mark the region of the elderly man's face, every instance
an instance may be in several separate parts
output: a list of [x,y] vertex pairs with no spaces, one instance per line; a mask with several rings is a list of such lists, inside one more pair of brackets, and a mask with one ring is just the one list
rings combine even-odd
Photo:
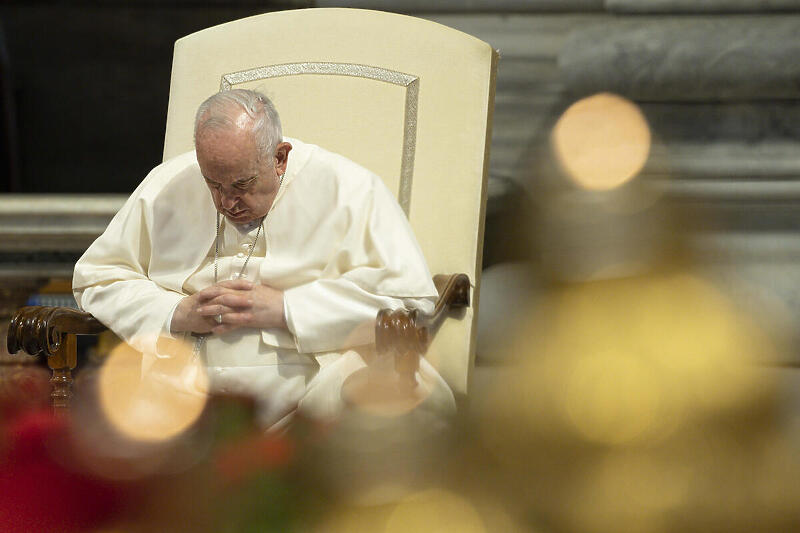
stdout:
[[259,155],[252,132],[247,128],[231,130],[214,130],[200,132],[196,140],[197,159],[202,173],[211,192],[216,209],[232,222],[239,224],[245,224],[258,220],[267,214],[278,192],[280,176],[285,170],[291,145],[287,143],[280,143],[273,157]]

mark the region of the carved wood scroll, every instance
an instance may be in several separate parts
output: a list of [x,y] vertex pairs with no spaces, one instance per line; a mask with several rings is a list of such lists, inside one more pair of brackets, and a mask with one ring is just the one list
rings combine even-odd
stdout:
[[12,316],[7,335],[7,347],[10,355],[22,350],[29,354],[47,356],[48,366],[53,370],[51,399],[54,408],[61,409],[68,407],[72,382],[71,370],[75,368],[77,361],[76,334],[98,334],[107,328],[88,313],[65,307],[28,306],[20,309]]

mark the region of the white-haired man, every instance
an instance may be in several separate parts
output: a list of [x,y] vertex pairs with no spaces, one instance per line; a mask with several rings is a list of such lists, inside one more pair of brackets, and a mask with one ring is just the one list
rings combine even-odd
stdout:
[[[374,341],[373,325],[378,309],[406,305],[430,311],[437,293],[421,252],[400,207],[378,177],[348,159],[294,139],[283,139],[279,116],[268,98],[254,91],[235,90],[216,93],[198,108],[195,124],[195,150],[165,162],[151,172],[76,265],[72,287],[79,305],[145,354],[144,371],[159,357],[158,340],[166,336],[206,335],[196,344],[204,353],[213,390],[250,394],[259,400],[261,422],[268,427],[281,426],[299,406],[313,416],[332,417],[341,410],[340,389],[345,377],[365,364],[362,357]],[[454,404],[449,388],[424,361],[421,368],[440,408],[450,411]]]

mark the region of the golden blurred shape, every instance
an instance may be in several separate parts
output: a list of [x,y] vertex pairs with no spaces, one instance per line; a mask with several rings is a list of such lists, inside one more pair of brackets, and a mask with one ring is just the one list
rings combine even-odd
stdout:
[[566,386],[563,399],[565,411],[577,430],[588,440],[613,444],[619,444],[631,441],[645,434],[656,424],[663,399],[662,385],[654,369],[639,359],[611,353],[577,359],[566,377]]
[[[688,502],[694,472],[687,466],[645,453],[627,453],[606,456],[586,472],[577,490],[579,497],[588,503],[580,511],[585,515],[580,520],[590,529],[613,530],[615,525],[621,523],[637,523],[644,527],[630,529],[651,530],[647,525],[657,525],[665,513],[680,508]],[[595,527],[601,524],[607,527]]]
[[413,494],[399,503],[390,515],[385,529],[386,533],[447,533],[456,531],[460,533],[483,533],[487,530],[479,513],[466,499],[451,492],[441,489],[431,489]]
[[133,439],[152,442],[166,440],[176,436],[197,420],[205,406],[208,379],[201,362],[193,359],[191,348],[184,343],[175,341],[168,344],[167,357],[162,357],[142,376],[140,372],[141,354],[126,344],[120,344],[112,351],[100,370],[99,377],[99,395],[103,412],[114,427],[123,434]]
[[341,505],[335,507],[331,513],[324,518],[321,523],[307,529],[313,533],[374,533],[383,529],[389,512],[388,506],[375,506],[365,505],[347,506]]
[[[510,349],[522,359],[519,369],[509,380],[498,383],[491,393],[488,410],[507,417],[516,432],[523,430],[580,441],[614,446],[656,443],[692,427],[702,427],[708,421],[724,415],[746,411],[771,397],[772,382],[754,366],[754,362],[776,360],[780,349],[759,325],[708,282],[691,274],[676,272],[564,286],[542,299],[534,312],[520,327],[517,339]],[[499,444],[509,436],[490,424],[486,430],[488,441]]]
[[570,178],[583,188],[591,190],[609,190],[620,186],[635,177],[642,169],[648,157],[651,144],[651,133],[645,118],[637,106],[629,100],[610,93],[601,93],[580,100],[570,106],[558,120],[552,132],[552,146],[559,162]]

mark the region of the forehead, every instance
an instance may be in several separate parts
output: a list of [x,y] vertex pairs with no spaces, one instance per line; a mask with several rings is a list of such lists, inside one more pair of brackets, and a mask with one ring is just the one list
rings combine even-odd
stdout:
[[246,128],[214,128],[208,127],[198,131],[195,141],[196,152],[205,159],[214,159],[255,158],[257,151],[256,141],[253,132]]
[[247,179],[257,174],[264,166],[265,158],[259,156],[252,134],[234,133],[224,131],[205,132],[197,138],[196,145],[197,159],[204,177],[210,180],[222,183],[232,182]]

